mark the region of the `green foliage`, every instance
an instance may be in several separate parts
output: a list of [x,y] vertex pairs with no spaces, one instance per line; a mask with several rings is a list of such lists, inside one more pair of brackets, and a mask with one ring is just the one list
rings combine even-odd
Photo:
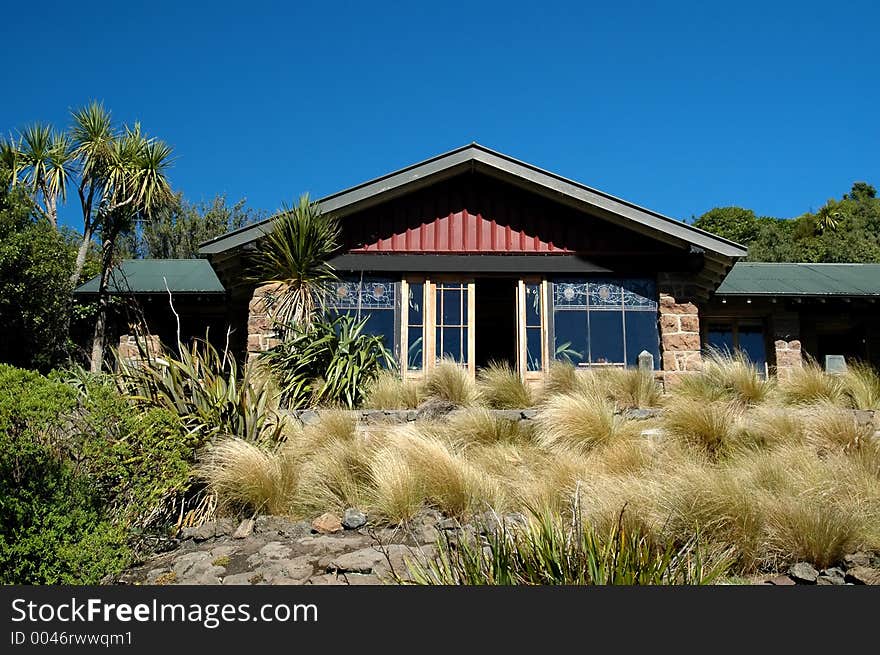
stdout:
[[307,194],[301,197],[298,205],[292,208],[285,207],[272,221],[272,229],[261,242],[253,261],[252,275],[255,281],[262,283],[274,283],[279,285],[271,311],[275,320],[281,327],[296,326],[307,329],[310,324],[324,310],[328,283],[336,279],[337,275],[328,261],[340,245],[340,226],[335,218],[322,212],[316,203],[310,202]]
[[73,265],[74,252],[64,233],[59,233],[46,218],[36,219],[32,212],[32,204],[19,189],[9,193],[0,188],[0,360],[17,366],[47,370],[64,360],[67,345],[66,322],[58,318],[68,313],[70,288],[69,279]]
[[177,520],[179,501],[190,486],[197,439],[185,429],[177,416],[161,408],[135,413],[109,377],[81,375],[77,386],[64,381],[60,373],[46,378],[35,373],[0,365],[0,583],[98,583],[105,575],[118,573],[131,561],[138,536],[144,531],[163,528]]
[[180,346],[178,359],[171,356],[158,357],[146,362],[130,363],[120,360],[118,381],[123,392],[136,402],[147,406],[163,408],[180,417],[190,432],[199,435],[200,442],[219,434],[235,436],[250,441],[279,439],[281,424],[274,407],[276,397],[275,390],[255,367],[246,367],[240,371],[235,359],[227,353],[221,354],[206,340],[194,340],[189,347]]
[[678,547],[670,543],[658,547],[646,534],[625,525],[622,512],[619,519],[608,533],[584,526],[565,527],[559,519],[547,514],[540,515],[528,527],[503,529],[488,537],[488,547],[460,538],[453,547],[447,536],[438,542],[438,559],[426,562],[417,560],[408,565],[416,584],[433,585],[692,585],[711,584],[724,576],[731,562],[727,553],[706,553],[695,536]]
[[742,244],[748,244],[757,236],[759,221],[755,214],[752,210],[733,206],[715,208],[705,213],[695,220],[693,226]]
[[344,314],[329,320],[314,321],[309,327],[291,326],[288,336],[282,343],[260,356],[279,383],[283,403],[290,408],[300,408],[311,404],[338,405],[353,408],[362,402],[364,392],[380,374],[384,363],[393,363],[393,355],[386,349],[382,337],[364,332],[368,317],[359,321],[351,316]]
[[194,204],[187,201],[178,193],[172,203],[158,211],[151,221],[139,222],[134,231],[126,235],[123,245],[128,257],[147,258],[197,258],[199,245],[203,242],[254,222],[260,218],[259,213],[247,208],[243,199],[230,207],[223,195],[216,196],[211,203]]

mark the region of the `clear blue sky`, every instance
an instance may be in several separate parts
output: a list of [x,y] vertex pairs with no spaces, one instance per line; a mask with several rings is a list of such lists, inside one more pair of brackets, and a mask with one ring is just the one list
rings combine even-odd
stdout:
[[[877,81],[879,8],[874,2],[517,2],[355,3],[333,2],[223,2],[211,2],[5,3],[0,29],[0,128],[7,132],[36,119],[67,125],[69,108],[102,99],[119,121],[140,120],[147,131],[168,141],[177,153],[171,182],[191,200],[208,200],[219,192],[269,211],[307,191],[319,197],[473,141],[672,216],[685,219],[718,205],[738,204],[768,215],[793,217],[847,191],[855,179],[880,185],[880,85]],[[78,225],[78,207],[70,202],[62,216]]]

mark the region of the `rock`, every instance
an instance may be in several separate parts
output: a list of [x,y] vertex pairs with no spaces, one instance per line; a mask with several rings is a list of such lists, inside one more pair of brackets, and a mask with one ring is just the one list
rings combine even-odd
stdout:
[[513,422],[518,422],[522,416],[522,410],[491,410],[491,413],[496,420],[503,420]]
[[344,512],[343,518],[341,523],[344,528],[350,530],[358,529],[367,523],[367,517],[365,513],[355,508],[347,508]]
[[444,416],[459,408],[455,403],[437,398],[430,398],[417,407],[416,420],[433,420]]
[[415,525],[426,525],[435,526],[444,519],[442,513],[435,509],[431,508],[422,508],[411,521]]
[[181,532],[181,539],[186,540],[191,539],[196,542],[201,542],[213,538],[215,535],[216,527],[215,522],[209,521],[199,526],[187,528],[183,528]]
[[252,533],[254,526],[254,519],[246,519],[241,522],[236,530],[231,537],[234,539],[243,539],[247,537]]
[[307,521],[292,522],[282,517],[261,515],[257,517],[254,526],[254,533],[259,534],[268,533],[287,538],[297,539],[311,535],[311,523]]
[[811,564],[804,562],[798,562],[790,567],[788,574],[797,584],[815,584],[819,574]]
[[414,537],[419,544],[431,544],[436,543],[439,536],[438,530],[432,525],[424,524],[415,528],[414,533]]
[[461,526],[457,520],[453,518],[447,518],[439,521],[436,526],[438,530],[457,530],[461,528]]
[[254,572],[244,572],[225,576],[222,580],[222,585],[248,585],[255,584],[251,581],[255,578]]
[[315,557],[328,554],[336,554],[352,548],[356,546],[362,546],[368,544],[368,539],[357,540],[353,539],[346,539],[324,535],[314,537],[308,537],[300,539],[295,542],[311,553]]
[[487,511],[482,514],[474,517],[474,522],[480,533],[486,535],[499,533],[502,524],[495,512]]
[[623,414],[626,419],[633,420],[645,420],[659,416],[659,410],[651,408],[631,408],[624,411]]
[[299,420],[305,425],[312,425],[317,423],[320,419],[320,415],[316,411],[312,410],[303,410],[299,415]]
[[665,434],[662,428],[652,428],[640,431],[640,436],[653,442],[658,443],[662,442],[665,438]]
[[524,528],[528,526],[529,522],[527,517],[523,514],[519,512],[512,512],[504,515],[504,524],[506,529],[517,528]]
[[776,586],[791,586],[797,583],[788,576],[784,575],[775,577],[767,581],[767,583]]
[[520,417],[525,420],[530,420],[536,418],[538,414],[538,409],[525,409],[520,412]]
[[862,566],[855,566],[847,571],[845,577],[845,581],[851,583],[859,585],[880,585],[880,570]]
[[859,551],[844,556],[844,563],[847,569],[855,567],[869,567],[871,563],[871,559],[867,552]]
[[398,544],[392,544],[383,548],[370,547],[337,556],[330,561],[326,568],[327,573],[341,573],[374,574],[380,577],[389,575],[392,571],[401,576],[408,576],[407,562],[415,561],[433,555],[432,547],[412,548]]
[[331,534],[343,531],[343,527],[339,517],[332,513],[328,512],[315,519],[312,523],[312,531],[322,534]]
[[835,567],[824,569],[821,573],[816,584],[824,584],[841,585],[845,584],[845,573],[841,568]]

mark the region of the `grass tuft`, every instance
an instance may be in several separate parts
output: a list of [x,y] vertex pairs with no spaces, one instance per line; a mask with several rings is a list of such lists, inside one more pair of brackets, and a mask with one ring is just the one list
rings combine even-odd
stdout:
[[425,394],[465,407],[476,405],[478,398],[478,390],[465,367],[449,359],[444,359],[437,363],[435,367],[428,373],[425,383]]
[[567,393],[553,396],[546,402],[536,421],[536,438],[539,443],[548,449],[557,451],[568,450],[585,453],[598,446],[610,443],[616,439],[635,435],[636,428],[622,417],[615,414],[614,405],[603,398],[575,393]]
[[481,400],[489,407],[495,409],[515,409],[531,407],[534,403],[533,395],[529,387],[509,365],[493,362],[486,368],[480,371],[478,377],[478,387]]
[[421,393],[418,385],[412,382],[403,381],[399,376],[389,372],[383,372],[366,389],[362,406],[368,409],[414,409],[421,403]]

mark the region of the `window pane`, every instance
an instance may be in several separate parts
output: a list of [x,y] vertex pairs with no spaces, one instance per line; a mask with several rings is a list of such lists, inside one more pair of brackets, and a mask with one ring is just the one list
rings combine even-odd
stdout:
[[460,337],[460,356],[459,361],[464,364],[468,364],[468,328],[466,327],[461,330]]
[[455,327],[453,328],[438,328],[438,332],[442,331],[442,351],[439,341],[437,346],[438,350],[438,354],[442,357],[447,357],[458,361],[462,361],[461,350],[462,345],[461,332],[461,328]]
[[590,311],[589,316],[590,350],[591,363],[597,364],[606,363],[624,363],[623,324],[623,311]]
[[648,311],[627,311],[625,315],[626,339],[626,362],[628,366],[638,366],[638,355],[644,350],[653,355],[655,368],[659,368],[660,363],[657,318],[656,312]]
[[570,361],[574,366],[587,360],[587,315],[585,311],[577,311],[566,310],[554,312],[554,340],[555,358],[564,361]]
[[443,325],[461,325],[462,313],[462,294],[460,289],[442,289],[442,312],[441,317]]
[[532,371],[538,371],[542,369],[541,327],[535,328],[527,328],[526,332],[527,360],[527,370]]
[[534,284],[525,284],[525,314],[526,326],[541,326],[541,310],[540,285]]
[[423,325],[423,307],[424,287],[423,283],[411,283],[408,288],[409,290],[409,297],[408,301],[409,305],[409,325]]
[[753,363],[762,371],[766,362],[766,357],[763,331],[760,326],[746,326],[740,325],[738,331],[739,348],[746,353]]
[[410,327],[408,330],[408,348],[407,367],[411,370],[420,370],[423,365],[423,336],[422,327]]

